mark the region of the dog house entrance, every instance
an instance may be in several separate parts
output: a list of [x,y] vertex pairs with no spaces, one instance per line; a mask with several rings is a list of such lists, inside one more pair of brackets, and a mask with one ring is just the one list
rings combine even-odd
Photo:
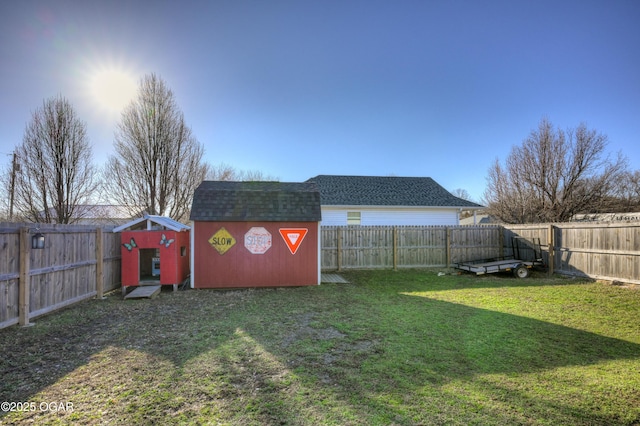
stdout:
[[155,283],[160,281],[161,270],[159,249],[139,249],[139,282],[144,283],[151,282]]

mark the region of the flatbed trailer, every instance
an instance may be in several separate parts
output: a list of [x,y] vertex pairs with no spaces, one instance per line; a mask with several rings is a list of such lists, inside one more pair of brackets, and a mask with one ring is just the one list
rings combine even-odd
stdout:
[[533,246],[535,260],[531,261],[527,261],[519,259],[520,255],[519,241],[522,237],[513,237],[512,242],[513,253],[519,258],[512,256],[504,258],[479,260],[470,262],[462,262],[453,265],[458,269],[475,273],[477,275],[502,272],[512,272],[518,278],[525,278],[529,276],[531,268],[535,266],[545,266],[541,254],[540,242],[539,238],[534,240],[534,248]]
[[514,276],[521,278],[525,278],[529,276],[531,267],[542,265],[544,264],[540,261],[525,261],[517,259],[505,259],[501,260],[497,260],[474,263],[460,263],[453,265],[458,269],[472,272],[478,275],[501,272],[513,272]]

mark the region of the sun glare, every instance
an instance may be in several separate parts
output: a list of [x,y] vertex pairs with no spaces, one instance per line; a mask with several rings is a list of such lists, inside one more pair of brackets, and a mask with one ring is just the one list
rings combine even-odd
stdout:
[[112,112],[120,112],[135,96],[137,88],[135,79],[130,75],[125,72],[117,70],[110,69],[98,71],[90,78],[89,84],[91,95],[95,102],[103,108]]

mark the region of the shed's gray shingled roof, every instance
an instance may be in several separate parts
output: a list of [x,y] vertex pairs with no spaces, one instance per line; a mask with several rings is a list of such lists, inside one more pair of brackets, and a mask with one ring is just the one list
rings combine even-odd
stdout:
[[321,220],[320,193],[314,183],[259,182],[203,181],[194,193],[190,219],[194,221],[299,221],[316,222]]
[[388,206],[480,208],[480,205],[454,196],[436,182],[431,177],[390,177],[320,175],[306,180],[316,184],[320,191],[322,205],[359,206]]

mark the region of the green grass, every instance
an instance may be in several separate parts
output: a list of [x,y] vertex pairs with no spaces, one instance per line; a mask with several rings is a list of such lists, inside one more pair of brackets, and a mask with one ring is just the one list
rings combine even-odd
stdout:
[[404,271],[361,271],[342,274],[352,283],[300,288],[224,291],[162,292],[157,299],[123,301],[117,293],[104,300],[93,300],[36,320],[35,327],[0,330],[3,355],[0,360],[0,401],[43,402],[72,402],[74,411],[41,411],[0,414],[0,424],[28,423],[49,424],[267,424],[404,425],[427,424],[468,425],[640,425],[640,290],[558,277],[550,279],[536,275],[523,281],[507,276],[438,275],[433,269]]

